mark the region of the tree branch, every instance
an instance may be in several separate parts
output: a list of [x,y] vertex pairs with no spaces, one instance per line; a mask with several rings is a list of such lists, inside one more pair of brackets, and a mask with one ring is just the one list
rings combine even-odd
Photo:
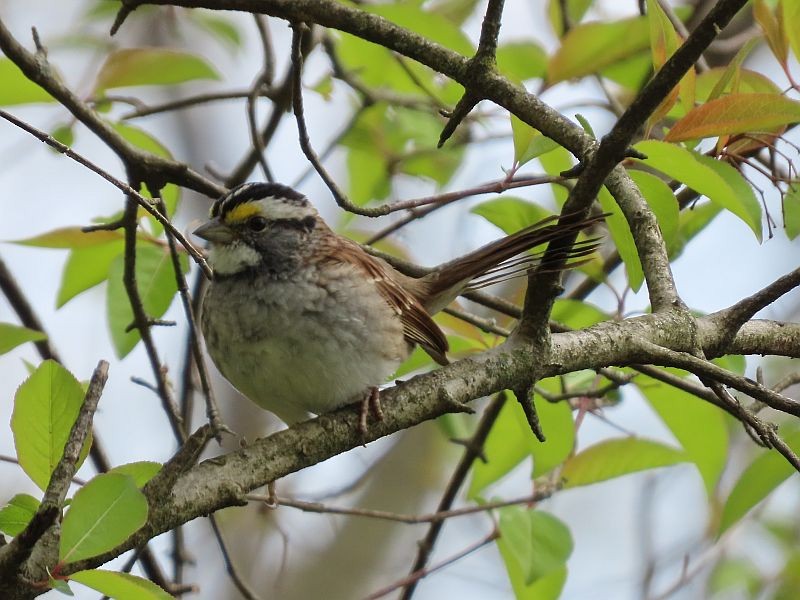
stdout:
[[194,171],[185,164],[149,153],[130,144],[108,123],[66,87],[43,56],[32,54],[19,44],[0,18],[0,50],[21,69],[26,76],[49,93],[74,115],[81,122],[109,146],[129,168],[136,168],[142,177],[160,183],[159,187],[168,182],[189,188],[212,197],[217,197],[224,193],[224,189]]

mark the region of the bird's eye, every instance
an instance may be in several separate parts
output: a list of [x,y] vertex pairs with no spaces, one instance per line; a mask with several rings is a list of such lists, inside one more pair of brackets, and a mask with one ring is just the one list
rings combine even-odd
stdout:
[[267,225],[267,219],[261,216],[254,216],[247,220],[247,225],[250,230],[256,232],[260,232],[264,230]]

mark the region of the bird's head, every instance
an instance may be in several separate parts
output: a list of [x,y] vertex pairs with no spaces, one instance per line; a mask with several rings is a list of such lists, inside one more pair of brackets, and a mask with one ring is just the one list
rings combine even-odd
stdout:
[[208,221],[196,229],[193,234],[210,242],[209,261],[217,276],[225,277],[256,270],[270,270],[278,272],[292,268],[301,255],[311,233],[316,227],[320,219],[316,210],[304,195],[286,186],[268,183],[246,183],[232,189],[213,204]]

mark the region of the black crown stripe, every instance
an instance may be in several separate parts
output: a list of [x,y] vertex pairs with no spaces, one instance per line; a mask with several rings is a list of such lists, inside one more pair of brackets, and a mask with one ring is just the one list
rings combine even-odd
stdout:
[[270,198],[279,198],[301,206],[308,206],[308,201],[303,194],[285,185],[274,183],[244,183],[232,189],[226,194],[216,200],[211,209],[211,217],[222,217],[235,207],[246,202]]

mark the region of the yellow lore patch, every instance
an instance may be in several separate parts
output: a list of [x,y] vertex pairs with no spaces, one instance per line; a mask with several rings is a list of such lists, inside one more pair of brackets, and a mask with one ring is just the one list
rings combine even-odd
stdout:
[[250,217],[261,212],[260,207],[253,203],[243,203],[230,210],[225,217],[225,222],[229,224],[241,223]]

